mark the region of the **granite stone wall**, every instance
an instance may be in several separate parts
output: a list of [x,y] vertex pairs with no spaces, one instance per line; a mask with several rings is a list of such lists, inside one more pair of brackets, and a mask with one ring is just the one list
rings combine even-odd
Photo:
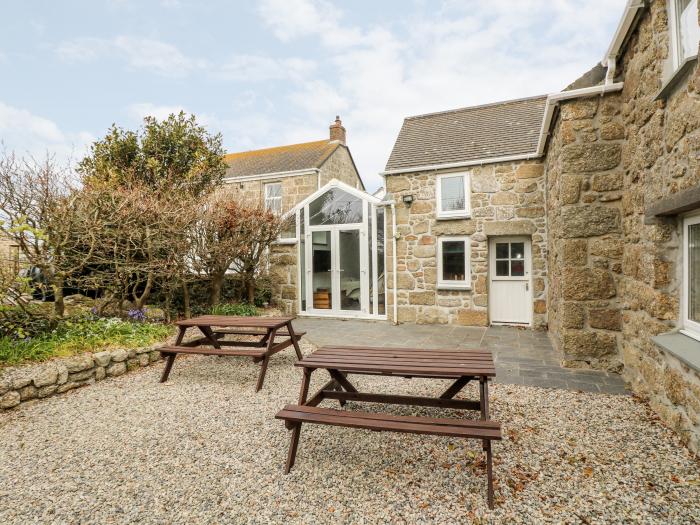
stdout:
[[664,64],[668,55],[668,19],[664,0],[655,0],[645,9],[618,62],[618,73],[625,85],[621,93],[564,103],[547,152],[548,190],[550,334],[569,365],[619,370],[636,393],[646,398],[665,423],[676,431],[694,452],[700,451],[700,377],[698,371],[655,343],[651,337],[680,328],[681,319],[682,256],[681,235],[682,217],[647,218],[649,208],[661,200],[700,185],[700,74],[696,63],[665,96],[658,96],[664,79]]
[[679,433],[693,451],[700,452],[700,377],[696,371],[683,364],[651,341],[652,336],[678,328],[681,308],[680,297],[682,278],[681,217],[645,221],[645,211],[657,201],[700,185],[700,72],[696,63],[668,96],[656,99],[663,76],[663,64],[668,52],[668,21],[665,1],[655,0],[644,15],[623,56],[622,66],[625,83],[621,98],[621,108],[627,139],[623,145],[624,191],[622,202],[622,226],[624,245],[621,291],[624,306],[621,353],[624,364],[624,377],[638,393],[648,398],[652,406],[666,423]]
[[[546,231],[544,201],[545,180],[543,166],[540,162],[526,161],[471,167],[471,219],[436,219],[436,175],[446,172],[423,172],[386,176],[387,191],[396,200],[397,244],[397,322],[413,322],[421,324],[452,324],[486,326],[488,322],[488,239],[493,236],[519,235],[530,237],[532,242],[533,324],[538,329],[546,328]],[[437,239],[444,235],[469,235],[471,242],[471,290],[439,290],[437,286]],[[392,243],[387,242],[387,254],[388,314],[393,315],[393,300]],[[403,195],[413,195],[414,201],[409,208],[402,203]],[[389,219],[387,239],[392,237],[391,223]]]
[[144,347],[136,350],[119,349],[94,353],[87,353],[66,358],[57,359],[44,363],[32,365],[5,368],[0,371],[0,411],[12,408],[24,402],[60,394],[70,390],[91,384],[109,377],[115,377],[162,360],[159,352],[153,347]]
[[549,329],[568,366],[589,367],[619,371],[621,364],[619,349],[621,325],[621,309],[619,292],[623,254],[621,217],[623,176],[621,154],[625,135],[618,96],[609,96],[603,99],[599,96],[562,102],[560,114],[547,151],[547,214],[549,245]]

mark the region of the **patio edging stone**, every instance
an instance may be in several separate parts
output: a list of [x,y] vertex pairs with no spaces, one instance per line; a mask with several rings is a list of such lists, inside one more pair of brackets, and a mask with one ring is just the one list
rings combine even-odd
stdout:
[[109,377],[116,377],[161,361],[161,356],[156,344],[134,349],[117,349],[53,359],[49,361],[0,369],[0,412],[8,410],[28,401],[45,398],[95,383]]

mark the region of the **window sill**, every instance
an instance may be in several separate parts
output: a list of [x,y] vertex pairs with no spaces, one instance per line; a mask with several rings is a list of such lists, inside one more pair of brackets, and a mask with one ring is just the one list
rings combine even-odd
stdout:
[[700,373],[700,342],[694,338],[679,332],[671,332],[652,337],[652,340],[657,346],[672,355],[691,368]]
[[297,244],[298,240],[296,238],[294,239],[289,239],[277,240],[273,242],[273,244],[278,245],[290,245]]
[[447,291],[451,290],[453,291],[458,290],[462,291],[467,290],[467,291],[472,289],[471,285],[449,284],[438,284],[437,289],[439,291],[443,290]]
[[436,215],[436,219],[439,220],[447,220],[466,219],[470,219],[471,217],[470,213],[463,213],[461,214],[450,215],[438,214]]
[[654,98],[654,100],[666,99],[687,76],[687,75],[695,65],[698,57],[696,56],[687,57],[679,67],[662,83],[662,87]]

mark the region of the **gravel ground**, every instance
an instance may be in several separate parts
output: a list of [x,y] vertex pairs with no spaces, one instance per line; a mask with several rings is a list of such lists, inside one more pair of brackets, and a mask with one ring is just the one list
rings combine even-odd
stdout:
[[[282,422],[272,417],[285,404],[296,400],[302,372],[293,365],[293,352],[285,352],[272,358],[263,392],[253,393],[259,367],[247,359],[207,357],[178,358],[169,383],[159,384],[160,365],[0,414],[0,523],[459,523],[700,523],[700,464],[680,445],[674,435],[658,423],[646,406],[627,396],[589,394],[511,385],[492,386],[492,417],[504,423],[505,441],[494,444],[497,508],[489,512],[485,499],[485,467],[479,442],[435,437],[385,433],[306,425],[302,431],[296,464],[290,475],[282,475],[289,437]],[[398,392],[435,393],[445,389],[445,381],[355,377],[359,385]],[[396,413],[446,414],[450,411],[420,410],[390,407]],[[328,379],[319,372],[312,383],[312,390]],[[364,405],[364,409],[380,410],[387,407]],[[476,396],[472,386],[461,395]]]

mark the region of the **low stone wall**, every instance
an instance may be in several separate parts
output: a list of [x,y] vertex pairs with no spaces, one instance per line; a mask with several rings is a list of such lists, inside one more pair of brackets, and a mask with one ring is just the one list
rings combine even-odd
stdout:
[[12,408],[27,401],[63,393],[76,388],[94,383],[108,377],[115,377],[161,360],[160,352],[151,346],[133,350],[120,349],[95,353],[87,353],[38,364],[8,368],[0,371],[0,411]]

